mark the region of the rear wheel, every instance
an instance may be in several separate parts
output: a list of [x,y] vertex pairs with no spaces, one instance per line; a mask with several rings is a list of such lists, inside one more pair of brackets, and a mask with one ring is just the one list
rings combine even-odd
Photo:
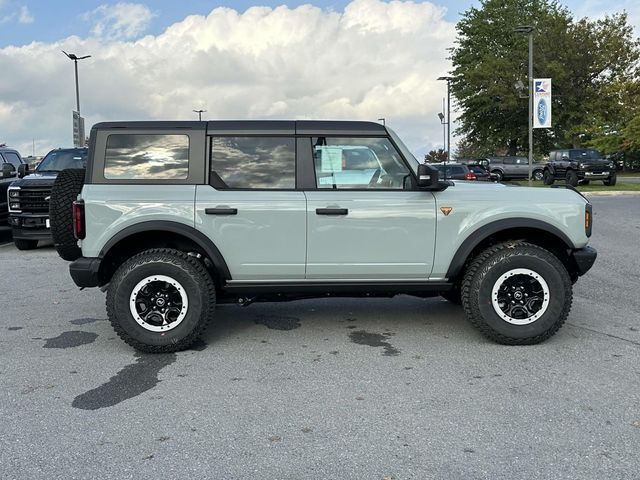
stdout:
[[502,172],[499,170],[494,170],[490,172],[494,175],[497,182],[501,182],[502,181],[504,177]]
[[554,335],[566,320],[572,304],[572,283],[566,268],[556,256],[541,247],[523,242],[511,241],[496,245],[484,251],[473,260],[465,273],[462,289],[462,300],[467,318],[487,337],[501,344],[520,345],[539,343]]
[[38,242],[37,240],[21,239],[14,239],[14,243],[17,249],[22,251],[25,250],[32,250],[36,248],[37,248]]
[[543,180],[543,171],[541,170],[535,170],[533,173],[533,179],[537,181],[539,181]]
[[577,173],[573,170],[569,170],[566,174],[566,183],[574,187],[578,186],[579,179]]
[[544,170],[543,175],[543,183],[546,185],[553,185],[555,181],[553,174],[547,169],[548,170]]
[[66,169],[59,173],[53,185],[49,207],[49,213],[51,225],[51,231],[55,247],[60,257],[68,261],[74,261],[82,255],[81,250],[78,246],[77,241],[74,235],[73,224],[72,204],[77,198],[83,186],[85,177],[85,169]]
[[612,172],[607,180],[603,180],[604,185],[607,186],[615,186],[617,182],[617,174],[616,172]]
[[106,301],[108,317],[117,334],[127,343],[136,349],[144,352],[161,353],[180,351],[188,348],[196,342],[213,316],[215,305],[215,289],[211,276],[200,261],[194,257],[183,252],[171,249],[155,249],[145,251],[131,258],[118,268],[110,283]]

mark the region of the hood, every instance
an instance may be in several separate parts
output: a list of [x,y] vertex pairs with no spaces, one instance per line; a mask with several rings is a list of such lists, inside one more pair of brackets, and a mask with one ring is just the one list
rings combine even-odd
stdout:
[[52,172],[45,172],[41,173],[35,172],[13,182],[12,186],[26,187],[27,186],[52,186],[59,172]]

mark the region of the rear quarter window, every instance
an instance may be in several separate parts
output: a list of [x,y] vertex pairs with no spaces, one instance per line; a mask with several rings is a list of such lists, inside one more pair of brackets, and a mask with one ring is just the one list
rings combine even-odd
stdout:
[[189,136],[174,134],[111,134],[107,137],[105,154],[104,177],[111,180],[172,180],[187,179],[189,172]]

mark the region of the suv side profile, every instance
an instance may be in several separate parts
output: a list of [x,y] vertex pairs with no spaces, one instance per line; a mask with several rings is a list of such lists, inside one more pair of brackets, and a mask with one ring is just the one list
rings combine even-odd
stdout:
[[[498,181],[513,179],[527,179],[529,174],[528,158],[521,156],[501,156],[499,157],[489,157],[483,160],[482,164],[486,165],[487,170],[496,177]],[[542,180],[544,165],[538,162],[533,162],[532,176],[534,180]]]
[[[391,128],[377,123],[325,121],[212,121],[208,122],[118,122],[97,124],[92,128],[87,168],[65,170],[57,176],[51,197],[52,229],[57,250],[70,264],[70,275],[79,287],[99,287],[107,291],[106,304],[109,320],[120,337],[134,348],[149,352],[172,352],[190,347],[215,317],[215,304],[232,302],[240,304],[334,296],[366,297],[405,294],[427,297],[440,295],[463,306],[467,317],[486,337],[503,344],[534,344],[549,338],[563,325],[572,304],[572,284],[592,267],[597,253],[588,244],[592,226],[592,211],[589,202],[574,190],[528,188],[486,183],[441,181],[435,168],[419,163]],[[342,158],[344,152],[358,152],[358,160]]]
[[585,185],[590,183],[591,180],[602,180],[604,185],[609,186],[615,186],[617,181],[616,167],[615,162],[604,159],[598,151],[591,149],[566,149],[550,151],[549,163],[545,166],[543,176],[545,185],[551,185],[557,180],[564,180],[568,184],[575,187],[580,183]]

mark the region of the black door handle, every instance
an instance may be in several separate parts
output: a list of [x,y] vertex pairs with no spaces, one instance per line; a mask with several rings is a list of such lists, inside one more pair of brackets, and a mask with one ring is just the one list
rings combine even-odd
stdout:
[[348,209],[346,208],[317,208],[316,210],[316,214],[321,215],[347,215],[348,213]]
[[238,211],[236,208],[223,208],[218,207],[214,208],[205,208],[205,214],[210,215],[237,215]]

